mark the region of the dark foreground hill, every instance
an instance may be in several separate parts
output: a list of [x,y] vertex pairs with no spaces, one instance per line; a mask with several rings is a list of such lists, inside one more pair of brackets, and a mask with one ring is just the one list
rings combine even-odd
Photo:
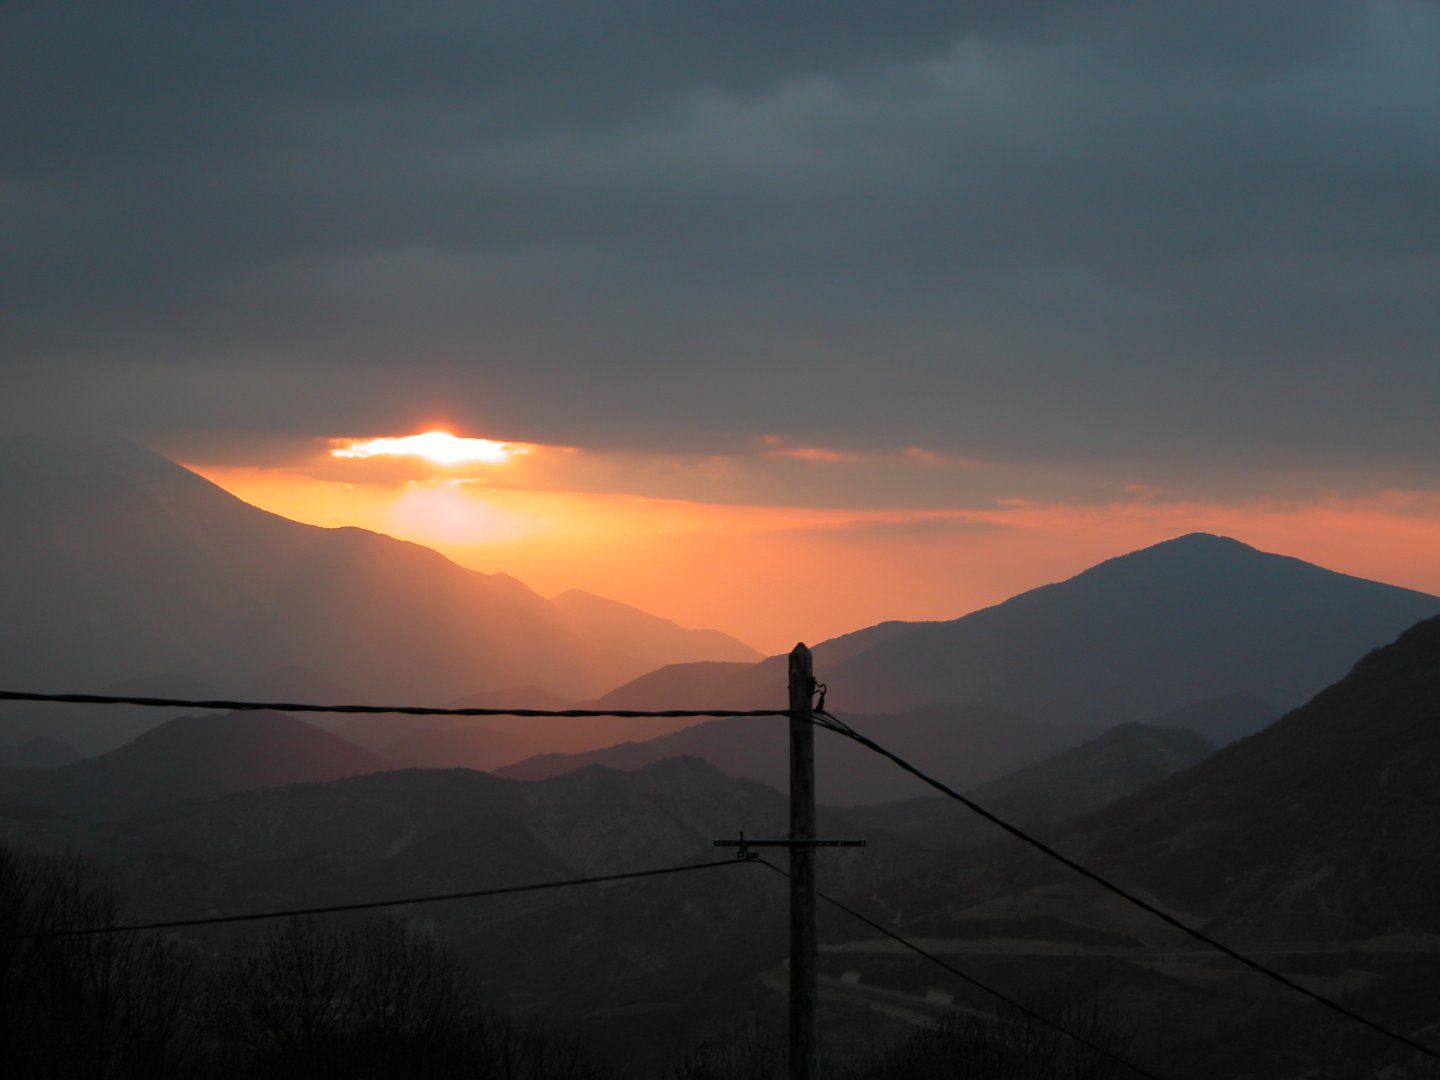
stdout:
[[[785,999],[756,979],[778,969],[785,952],[785,881],[777,874],[713,849],[714,838],[783,832],[788,801],[766,785],[726,777],[701,761],[679,758],[631,773],[594,768],[534,784],[467,770],[402,770],[343,780],[208,797],[93,830],[80,840],[134,904],[137,917],[158,919],[472,890],[716,861],[719,868],[629,882],[415,906],[394,912],[456,949],[471,963],[492,1002],[505,1009],[579,1027],[588,1044],[606,1052],[622,1076],[649,1076],[716,1024],[757,1008],[779,1016]],[[905,845],[877,837],[865,851],[824,852],[820,865],[827,889],[861,893],[914,862]],[[252,930],[244,925],[184,932],[202,948]],[[826,814],[821,827],[838,834],[854,832],[845,820]]]
[[1068,840],[1074,851],[1117,872],[1139,880],[1175,904],[1206,912],[1240,932],[1351,940],[1393,932],[1440,932],[1440,695],[1440,619],[1430,619],[1408,631],[1393,644],[1368,655],[1343,679],[1259,734],[1227,748],[1201,764],[1085,822]]
[[[1430,619],[1360,661],[1346,677],[1266,729],[1153,786],[1071,824],[1056,843],[1064,852],[1295,979],[1432,1046],[1440,1047],[1432,990],[1440,981],[1440,856],[1440,619]],[[1434,1065],[1245,971],[1007,838],[882,889],[902,918],[897,926],[963,958],[978,956],[1020,988],[1061,977],[1096,985],[1133,1015],[1146,1057],[1175,1076],[1431,1076]]]
[[0,774],[0,801],[23,804],[90,821],[103,821],[124,817],[202,795],[310,781],[325,781],[394,767],[390,762],[313,726],[279,713],[250,712],[187,717],[168,721],[118,749],[89,760],[41,771],[8,770]]

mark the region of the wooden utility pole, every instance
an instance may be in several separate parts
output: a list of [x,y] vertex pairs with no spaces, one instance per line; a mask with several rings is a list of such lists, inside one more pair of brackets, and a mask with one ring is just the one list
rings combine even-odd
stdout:
[[820,847],[865,847],[865,839],[818,839],[816,831],[813,701],[816,688],[811,651],[801,642],[789,656],[789,743],[791,815],[789,835],[783,839],[746,839],[742,831],[737,839],[715,839],[714,847],[736,847],[738,859],[757,860],[760,848],[787,848],[790,856],[790,923],[789,1080],[818,1080],[818,1042],[816,1016],[818,993],[818,956],[816,918],[815,848]]
[[[790,841],[802,841],[790,847],[790,970],[789,1080],[818,1080],[818,1046],[816,1018],[818,959],[816,917],[815,847],[809,842],[816,838],[815,770],[814,763],[814,724],[791,714],[789,721],[790,759]],[[810,711],[815,688],[812,653],[806,645],[800,642],[789,654],[789,709],[794,715]]]

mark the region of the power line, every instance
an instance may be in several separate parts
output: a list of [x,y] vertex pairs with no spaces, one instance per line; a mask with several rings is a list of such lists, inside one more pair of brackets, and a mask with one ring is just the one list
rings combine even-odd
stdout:
[[[919,955],[943,968],[960,979],[1015,1009],[1149,1080],[1161,1080],[1156,1075],[1055,1021],[1051,1020],[1015,999],[993,988],[918,945],[824,892],[816,890],[818,896],[840,910]],[[747,860],[757,862],[788,878],[790,874],[782,868],[764,859]]]
[[816,710],[816,724],[846,737],[887,758],[901,768],[1042,853],[1129,903],[1258,973],[1346,1017],[1435,1060],[1440,1060],[1439,1052],[1346,1007],[1331,998],[1305,987],[1277,971],[1221,942],[1166,912],[996,815],[979,804],[932,777],[823,710]]
[[0,701],[11,701],[180,708],[199,708],[229,711],[261,711],[363,714],[394,714],[424,716],[482,717],[497,716],[568,718],[606,717],[625,718],[724,718],[789,716],[789,710],[727,710],[721,709],[687,710],[564,709],[556,710],[513,708],[456,708],[378,705],[325,705],[298,703],[182,699],[138,696],[84,694],[46,694],[17,691],[0,691]]
[[398,906],[510,895],[577,886],[670,875],[739,864],[735,859],[716,861],[606,875],[436,895],[427,895],[345,904],[145,923],[85,928],[71,928],[0,937],[0,941],[23,941],[178,928],[349,912]]
[[[473,717],[504,716],[547,718],[723,718],[799,716],[817,726],[825,727],[872,750],[1005,831],[1129,903],[1260,974],[1340,1014],[1433,1059],[1440,1060],[1440,1053],[1388,1028],[1291,979],[1194,928],[1004,820],[977,803],[925,773],[824,710],[823,706],[801,715],[789,709],[734,710],[648,710],[477,708],[371,705],[323,705],[299,703],[182,699],[140,696],[82,694],[45,694],[17,691],[0,691],[0,701],[11,701],[255,711]],[[46,936],[112,932],[124,929],[152,929],[349,910],[498,894],[488,892],[376,902],[355,907],[346,905],[291,912],[256,914],[141,926],[52,932]],[[501,891],[523,891],[622,878],[596,878]],[[675,868],[620,877],[678,872]]]

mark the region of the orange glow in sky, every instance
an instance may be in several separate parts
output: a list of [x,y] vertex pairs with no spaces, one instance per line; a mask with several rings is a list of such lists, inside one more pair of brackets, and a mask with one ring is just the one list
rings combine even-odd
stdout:
[[339,439],[329,452],[333,458],[362,459],[377,457],[419,457],[441,466],[477,463],[503,463],[514,455],[528,453],[527,447],[483,438],[459,437],[442,430],[433,430],[409,436],[360,439]]
[[[767,652],[784,652],[799,639],[813,642],[889,619],[950,619],[1073,574],[1105,559],[1192,531],[1213,532],[1336,570],[1440,594],[1440,492],[1388,490],[1362,496],[1182,500],[1162,497],[1145,484],[1121,485],[1102,498],[974,498],[968,506],[786,505],[765,470],[806,470],[805,481],[845,468],[896,481],[951,466],[935,456],[911,451],[850,462],[816,454],[780,456],[765,442],[749,454],[693,459],[612,455],[427,432],[403,438],[353,440],[290,468],[199,466],[195,470],[248,502],[299,521],[329,527],[355,525],[428,546],[475,570],[512,575],[547,597],[574,587],[630,603],[685,626],[722,629]],[[997,470],[983,462],[957,460],[943,478],[946,493],[962,478]],[[380,469],[370,457],[397,461],[396,454],[422,459],[432,471]],[[489,470],[527,448],[534,451],[499,478]],[[767,504],[737,499],[748,483],[771,498]],[[674,489],[695,491],[693,498],[670,495]]]

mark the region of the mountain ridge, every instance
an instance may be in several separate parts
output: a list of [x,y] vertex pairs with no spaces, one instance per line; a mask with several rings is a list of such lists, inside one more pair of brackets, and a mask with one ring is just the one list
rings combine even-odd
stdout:
[[[1102,724],[1139,720],[1223,694],[1248,691],[1287,710],[1344,674],[1353,658],[1440,609],[1440,598],[1324,569],[1294,557],[1263,552],[1231,538],[1191,533],[1104,561],[1064,581],[1042,586],[948,623],[922,624],[904,636],[867,648],[826,678],[834,689],[855,696],[854,707],[872,707],[877,700],[915,704],[920,693],[1014,708],[1039,717]],[[1118,671],[1124,664],[1128,675],[1077,694],[1087,671]]]
[[[366,701],[393,700],[432,704],[497,687],[534,683],[572,699],[590,697],[675,659],[701,659],[712,646],[751,657],[753,650],[719,632],[691,631],[626,605],[597,598],[578,616],[538,595],[512,576],[469,571],[428,548],[353,527],[323,530],[250,506],[185,468],[130,442],[51,443],[0,438],[0,495],[13,523],[0,536],[0,559],[26,572],[8,577],[0,594],[0,680],[26,689],[75,691],[172,672],[216,687],[245,687],[285,670],[306,669],[314,685],[351,685]],[[606,613],[624,617],[623,634],[605,632]]]
[[[877,714],[940,703],[976,704],[1019,712],[1038,719],[1106,727],[1232,699],[1247,702],[1209,718],[1221,739],[1244,733],[1302,702],[1343,675],[1356,656],[1388,641],[1419,620],[1440,613],[1440,597],[1325,569],[1296,558],[1264,552],[1231,538],[1193,532],[1103,561],[1063,581],[1043,585],[953,620],[880,624],[813,646],[817,677],[828,685],[831,707]],[[721,678],[705,677],[704,686],[716,706],[734,708],[774,706],[787,700],[785,656],[775,656]],[[654,672],[631,685],[634,707],[664,707],[635,691],[649,681],[675,691],[685,672],[673,666],[664,678]]]

